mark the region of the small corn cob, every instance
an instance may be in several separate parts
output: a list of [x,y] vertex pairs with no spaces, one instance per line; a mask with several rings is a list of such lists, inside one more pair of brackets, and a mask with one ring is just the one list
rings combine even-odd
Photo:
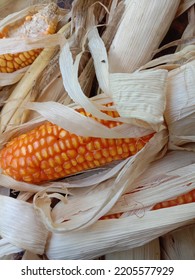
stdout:
[[[45,181],[54,180],[68,176],[90,169],[102,166],[116,160],[124,159],[140,151],[153,135],[153,134],[137,139],[128,138],[126,139],[107,139],[91,137],[83,137],[72,134],[58,126],[49,122],[47,122],[42,125],[34,129],[29,133],[21,135],[10,142],[0,151],[0,166],[3,170],[4,174],[8,175],[19,181],[23,181],[33,183],[39,183]],[[113,121],[97,120],[109,128],[120,125],[122,123]],[[106,113],[115,117],[119,116],[116,111],[108,111]],[[93,117],[82,109],[76,111],[89,117]]]
[[[57,7],[55,4],[51,4],[46,7],[37,13],[33,15],[26,16],[25,20],[21,20],[16,23],[8,25],[0,31],[0,39],[9,38],[19,37],[23,38],[24,36],[30,38],[39,36],[44,34],[46,35],[55,33],[57,25]],[[0,55],[0,72],[5,73],[10,73],[25,67],[33,63],[33,62],[43,49],[37,49],[18,53],[10,54],[12,53]]]
[[[158,210],[163,208],[167,208],[171,207],[195,202],[195,189],[185,194],[179,196],[174,199],[165,201],[163,202],[157,203],[156,206],[155,204],[151,210]],[[120,212],[120,213],[109,214],[101,217],[100,220],[115,219],[116,219],[120,218],[123,213],[124,212]]]

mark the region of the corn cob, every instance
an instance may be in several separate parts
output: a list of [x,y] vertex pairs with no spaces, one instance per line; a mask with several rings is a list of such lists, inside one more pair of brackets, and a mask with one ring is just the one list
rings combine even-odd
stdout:
[[[126,139],[107,139],[91,137],[83,137],[72,134],[58,126],[49,122],[48,121],[26,134],[21,135],[8,143],[0,152],[0,166],[3,170],[4,174],[8,175],[19,181],[23,181],[33,183],[37,183],[62,178],[68,176],[90,169],[102,166],[116,160],[124,159],[140,151],[153,135],[153,134],[137,139],[128,138]],[[110,128],[120,125],[121,123],[116,121],[96,120]],[[106,113],[114,117],[119,117],[118,113],[115,111],[109,111],[104,113]],[[79,109],[78,112],[86,116],[94,118],[91,114],[86,113],[83,109]]]
[[195,189],[185,194],[179,196],[174,199],[158,203],[151,209],[153,210],[157,210],[163,208],[171,207],[184,204],[195,202]]
[[[167,208],[171,207],[195,202],[195,189],[185,194],[179,196],[174,199],[170,200],[169,200],[155,204],[151,210],[158,210],[163,208]],[[100,220],[115,219],[116,219],[120,218],[123,213],[124,212],[120,212],[120,213],[109,214],[101,217]]]
[[[0,39],[8,38],[21,37],[26,37],[30,38],[39,36],[51,34],[55,33],[57,25],[57,13],[56,15],[57,7],[55,4],[51,4],[46,7],[37,13],[31,16],[31,15],[26,16],[24,20],[21,20],[16,23],[8,25],[0,31]],[[0,55],[0,72],[5,73],[10,73],[32,64],[33,62],[43,49],[35,49],[33,50],[11,54],[12,53]]]

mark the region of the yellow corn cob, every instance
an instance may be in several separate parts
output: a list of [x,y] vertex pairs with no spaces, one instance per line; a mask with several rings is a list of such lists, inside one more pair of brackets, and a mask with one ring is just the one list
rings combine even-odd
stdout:
[[[116,160],[124,159],[140,151],[153,135],[149,135],[138,139],[107,139],[91,137],[83,137],[72,134],[58,126],[49,122],[47,122],[36,128],[30,132],[17,137],[7,144],[5,148],[0,151],[0,165],[4,173],[12,177],[17,180],[35,183],[62,178],[71,175],[93,168],[102,166]],[[122,124],[119,122],[98,120],[104,125],[110,128]],[[118,117],[118,113],[114,111],[105,112],[114,117]],[[78,110],[82,114],[93,117],[82,109]]]
[[[2,41],[4,37],[5,38],[22,37],[36,37],[44,34],[46,35],[55,33],[57,25],[57,7],[55,4],[51,4],[46,7],[37,13],[33,15],[26,16],[26,18],[17,22],[18,23],[8,25],[0,31],[0,37]],[[10,54],[6,54],[0,55],[0,72],[6,73],[10,73],[27,66],[33,63],[33,62],[40,53],[41,49],[32,50],[18,53]]]

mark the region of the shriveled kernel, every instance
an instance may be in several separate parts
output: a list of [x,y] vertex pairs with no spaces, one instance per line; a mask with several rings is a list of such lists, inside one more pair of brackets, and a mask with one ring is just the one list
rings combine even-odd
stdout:
[[62,164],[62,161],[60,156],[56,156],[55,155],[54,160],[57,164]]
[[73,166],[77,166],[78,163],[77,162],[75,159],[71,159],[71,163]]
[[0,58],[0,66],[2,67],[6,67],[6,61],[4,59]]
[[12,61],[13,58],[11,54],[6,54],[4,55],[7,61]]
[[56,137],[58,134],[58,130],[56,126],[51,127],[53,128],[53,133]]
[[128,147],[129,146],[125,143],[122,144],[122,149],[124,153],[127,153],[129,151]]
[[65,130],[61,130],[59,134],[59,138],[64,139],[66,137],[67,133]]
[[16,149],[13,155],[16,157],[19,157],[20,155],[20,149]]
[[85,159],[88,161],[93,161],[93,155],[89,153],[88,153],[85,155]]
[[2,67],[1,70],[2,73],[6,73],[7,71],[7,69]]
[[54,162],[53,158],[49,158],[49,160],[48,161],[50,166],[53,167],[55,166],[55,160]]
[[46,129],[44,127],[41,131],[41,135],[44,137],[46,134]]
[[49,168],[48,168],[44,170],[45,174],[50,175],[53,173],[53,169]]
[[94,155],[94,159],[98,159],[97,160],[101,158],[102,157],[101,152],[95,152]]
[[43,146],[45,145],[45,140],[46,139],[42,138],[40,140],[40,145]]
[[77,154],[76,150],[70,149],[72,150],[68,150],[67,152],[67,156],[70,158],[75,158]]
[[64,140],[59,140],[59,148],[60,146],[61,150],[65,150],[65,145],[63,141]]
[[11,167],[17,169],[18,167],[18,163],[17,159],[14,158],[11,162],[10,165]]
[[134,144],[130,144],[129,147],[129,151],[130,149],[131,153],[135,153],[136,151],[135,145]]
[[52,155],[53,157],[54,153],[53,147],[49,146],[48,148],[48,152],[51,157]]
[[20,52],[19,57],[21,60],[22,61],[24,62],[26,60],[25,56],[21,53]]
[[15,57],[14,59],[17,64],[17,65],[21,65],[22,64],[22,60],[18,57]]
[[95,167],[95,166],[94,162],[90,161],[89,163],[88,161],[89,168],[91,168],[91,169]]
[[32,145],[29,144],[27,147],[29,153],[32,153],[33,152],[33,148]]
[[54,151],[58,153],[60,152],[60,149],[58,143],[54,143]]
[[72,166],[70,162],[66,162],[63,164],[63,168],[66,170],[70,169]]
[[8,61],[7,63],[7,67],[11,68],[12,70],[14,67],[14,66],[12,62]]
[[35,141],[33,144],[34,149],[38,149],[39,147],[39,141]]
[[46,140],[48,145],[49,144],[50,144],[55,141],[55,137],[53,136],[47,136]]
[[23,176],[23,181],[30,182],[34,179],[30,176]]
[[25,175],[26,174],[26,170],[21,168],[20,167],[19,173],[20,171],[20,175]]
[[76,157],[76,161],[79,163],[83,163],[85,160],[85,158],[83,156],[79,155]]
[[38,167],[39,166],[39,162],[36,156],[34,155],[32,155],[32,161],[35,165],[36,166]]
[[42,159],[43,159],[40,152],[36,152],[35,155],[40,162]]
[[27,147],[23,146],[21,148],[21,153],[24,157],[25,156],[27,151],[26,152],[26,148]]
[[28,173],[34,173],[35,171],[35,169],[30,167],[26,167],[28,168],[26,169]]
[[54,168],[55,172],[59,173],[60,172],[63,170],[61,166],[58,166]]
[[20,157],[18,161],[19,161],[19,165],[23,167],[25,166],[25,158],[24,157]]
[[117,153],[116,148],[112,147],[110,149],[109,147],[109,152],[111,156],[115,156]]
[[118,146],[117,147],[117,154],[121,155],[123,152],[122,147]]
[[32,161],[31,157],[27,157],[26,160],[26,165],[30,167],[35,167],[35,166]]
[[93,142],[91,142],[87,144],[86,147],[88,151],[93,151],[95,148]]
[[101,165],[99,161],[98,160],[94,160],[94,163],[96,167],[100,166]]
[[66,161],[69,159],[66,153],[61,153],[61,156],[65,162]]
[[106,160],[108,161],[106,162],[112,162],[113,161],[112,157],[108,157]]
[[100,140],[96,140],[95,139],[94,144],[95,149],[101,149],[101,144]]
[[72,147],[70,139],[66,139],[65,142],[66,148],[71,149]]
[[35,52],[32,50],[29,51],[30,56],[33,56]]
[[41,161],[40,167],[42,168],[40,169],[45,169],[49,167],[47,161]]
[[27,52],[23,52],[23,54],[28,60],[30,58],[30,54]]
[[72,145],[74,148],[78,148],[78,142],[76,138],[73,138],[71,139]]
[[48,153],[46,148],[45,148],[41,150],[41,155],[44,157],[42,158],[47,158],[48,157]]
[[114,146],[115,144],[115,143],[114,139],[108,139],[108,145],[110,146]]
[[82,146],[81,145],[78,149],[78,153],[83,155],[84,154],[86,153],[86,149]]

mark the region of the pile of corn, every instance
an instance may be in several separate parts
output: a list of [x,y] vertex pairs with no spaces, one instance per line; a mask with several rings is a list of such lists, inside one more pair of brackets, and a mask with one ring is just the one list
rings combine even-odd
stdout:
[[[22,252],[45,256],[50,259],[82,259],[94,258],[106,253],[136,247],[190,222],[194,219],[195,195],[194,117],[195,60],[193,39],[189,40],[194,32],[193,18],[195,1],[146,1],[116,1],[104,0],[95,4],[94,0],[86,1],[73,0],[71,10],[66,10],[62,4],[56,5],[55,1],[48,1],[48,5],[35,4],[8,16],[0,21],[0,81],[1,91],[0,148],[0,257]],[[179,16],[189,15],[179,40],[162,47],[175,21]],[[13,219],[13,212],[15,217],[19,216],[25,226],[21,228],[17,218]],[[5,206],[8,210],[5,221],[3,213]],[[138,223],[140,210],[142,214],[142,224]],[[162,50],[174,47],[164,55]],[[139,233],[135,240],[134,229]],[[17,191],[16,197],[12,196],[12,191]],[[24,210],[28,215],[22,216]],[[16,48],[14,41],[19,42]]]

